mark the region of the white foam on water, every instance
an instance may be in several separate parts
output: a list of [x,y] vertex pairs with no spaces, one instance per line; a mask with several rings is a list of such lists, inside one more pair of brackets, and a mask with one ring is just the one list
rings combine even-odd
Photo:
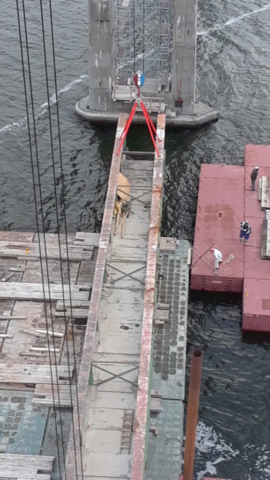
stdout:
[[[81,82],[86,78],[88,78],[88,74],[82,74],[80,77],[74,80],[67,85],[61,89],[59,90],[57,95],[54,93],[50,98],[50,106],[52,106],[56,104],[58,99],[60,95],[68,91],[75,85]],[[26,117],[24,118],[18,122],[14,122],[6,125],[0,129],[0,134],[4,134],[10,131],[13,131],[23,126],[26,122],[27,118]],[[48,111],[48,102],[43,103],[39,108],[39,112],[36,116],[35,119],[37,119],[43,115]]]
[[197,33],[198,36],[205,36],[209,35],[226,27],[242,21],[247,18],[251,17],[256,14],[259,13],[266,11],[270,9],[270,4],[267,5],[261,8],[244,14],[238,17],[233,18],[229,20],[223,24],[212,27],[209,30],[198,32]]
[[270,476],[270,454],[269,445],[258,446],[246,444],[243,448],[243,453],[233,449],[232,446],[226,444],[221,434],[216,433],[213,427],[206,426],[203,422],[199,422],[197,427],[196,440],[196,455],[198,456],[207,454],[207,460],[205,463],[205,468],[197,473],[197,480],[201,480],[204,476],[213,475],[218,476],[217,465],[222,462],[227,462],[241,455],[241,460],[245,460],[247,464],[247,470],[253,471],[251,475],[242,478],[256,480],[269,480]]
[[216,465],[222,462],[227,461],[237,456],[239,452],[234,450],[231,446],[227,445],[222,436],[214,431],[213,427],[206,426],[203,422],[199,422],[197,427],[196,440],[196,449],[198,453],[205,454],[207,453],[208,460],[206,462],[205,469],[197,473],[197,480],[201,480],[206,474],[217,475]]

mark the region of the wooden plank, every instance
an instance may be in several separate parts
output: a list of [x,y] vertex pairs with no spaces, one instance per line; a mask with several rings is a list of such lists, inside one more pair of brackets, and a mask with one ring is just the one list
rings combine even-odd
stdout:
[[[15,364],[11,366],[6,364],[0,364],[0,383],[19,383],[28,384],[26,383],[34,384],[38,383],[42,380],[43,383],[51,383],[51,373],[49,365],[31,365]],[[73,368],[69,370],[71,370],[69,375],[68,367],[64,366],[57,366],[57,375],[59,380],[70,380],[70,375],[72,376],[73,372]],[[56,381],[56,374],[55,367],[53,367],[52,372],[53,381]]]
[[62,301],[57,301],[56,306],[56,310],[59,311],[61,310],[62,311],[65,309],[69,308],[71,305],[73,310],[74,307],[75,308],[79,307],[80,309],[83,308],[88,310],[90,305],[90,301],[79,301],[73,300],[75,301],[70,302],[70,300],[66,300],[65,303]]
[[64,335],[65,334],[55,331],[47,330],[37,329],[36,332],[39,333],[48,335],[58,337],[63,337]]
[[160,251],[175,251],[177,247],[177,239],[173,238],[165,237],[161,237],[160,240]]
[[163,303],[157,303],[156,306],[157,309],[162,310],[169,310],[170,306],[169,304]]
[[55,317],[57,318],[61,317],[76,318],[87,318],[88,316],[88,310],[86,309],[72,309],[72,312],[71,309],[67,309],[64,311],[56,311],[55,313]]
[[31,466],[31,465],[24,467],[8,465],[6,465],[3,467],[0,463],[0,472],[2,468],[5,468],[4,469],[4,478],[13,479],[17,479],[23,477],[27,477],[28,479],[35,480],[44,480],[49,478],[49,480],[51,476],[46,474],[38,474],[37,472],[37,468]]
[[150,412],[155,413],[159,413],[161,410],[161,398],[151,398],[150,401]]
[[21,460],[27,463],[27,464],[38,465],[47,465],[53,467],[54,460],[55,458],[54,456],[36,455],[19,454],[1,453],[0,456],[0,462],[2,463],[8,461],[12,458],[13,464],[17,464],[18,463],[16,462]]
[[[43,288],[43,284],[13,283],[14,282],[2,283],[0,281],[0,300],[27,300],[29,301],[44,300]],[[57,285],[51,284],[48,289],[48,285],[44,285],[45,293],[45,300],[49,302],[49,290],[51,300],[61,300],[63,297],[63,290],[65,296],[69,297],[71,289],[71,295],[74,300],[89,300],[89,297],[91,285],[89,282],[88,284],[78,285],[72,285],[69,291],[69,285]]]
[[34,394],[34,398],[32,399],[32,403],[42,405],[53,406],[55,402],[62,407],[68,407],[72,405],[76,400],[76,389],[74,385],[71,386],[72,402],[70,396],[70,385],[59,385],[59,389],[56,384],[54,386],[43,384],[37,384],[35,388]]
[[[17,258],[19,257],[25,260],[28,258],[40,258],[39,248],[39,244],[35,243],[11,242],[0,241],[0,257]],[[90,261],[92,259],[93,251],[93,247],[89,245],[77,245],[71,244],[68,248],[68,254],[67,252],[66,245],[61,245],[61,257],[64,261],[68,258],[73,261],[88,260]],[[50,243],[46,245],[46,252],[43,242],[41,245],[41,254],[42,258],[55,259],[59,259],[60,255],[59,249],[57,245],[53,245]]]
[[[16,476],[17,480],[51,480],[51,475],[49,474],[37,474],[37,476],[33,478],[25,477],[17,477]],[[1,480],[1,477],[0,479]]]
[[33,233],[20,232],[8,231],[0,231],[0,241],[12,241],[23,242],[27,242],[31,243],[33,241],[34,235]]
[[77,245],[81,244],[81,243],[93,246],[93,247],[97,247],[99,246],[99,242],[100,234],[98,233],[78,232],[77,232],[75,237],[74,244]]
[[[44,243],[44,236],[45,234],[45,238],[46,244],[49,243],[58,245],[58,241],[59,241],[58,237],[60,237],[60,244],[66,245],[66,236],[67,235],[63,234],[40,233],[40,239],[41,243]],[[67,241],[68,245],[73,243],[75,238],[75,234],[68,234],[67,237]],[[38,243],[38,233],[35,233],[33,243]]]
[[162,310],[156,309],[155,316],[155,321],[157,320],[161,320],[168,321],[169,319],[169,310]]

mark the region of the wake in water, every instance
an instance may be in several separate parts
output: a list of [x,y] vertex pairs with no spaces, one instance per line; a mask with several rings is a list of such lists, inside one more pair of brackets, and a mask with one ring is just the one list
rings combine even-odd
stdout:
[[247,470],[251,470],[252,474],[241,478],[248,478],[254,480],[264,480],[269,479],[270,469],[270,452],[266,444],[259,447],[257,447],[248,444],[243,447],[243,451],[242,455],[238,450],[234,450],[231,446],[227,445],[222,436],[222,435],[216,433],[213,427],[207,427],[203,422],[199,422],[197,427],[196,438],[196,454],[198,458],[207,455],[208,460],[205,463],[205,468],[197,473],[197,480],[200,480],[209,474],[212,475],[218,475],[216,466],[222,462],[227,462],[239,456],[247,462]]
[[245,19],[251,17],[256,14],[259,13],[263,12],[270,9],[270,4],[267,5],[259,9],[249,12],[238,17],[233,18],[229,20],[225,23],[224,24],[213,27],[206,31],[202,31],[197,33],[198,36],[204,36],[209,35],[226,27],[240,22]]
[[[59,96],[65,92],[69,90],[75,85],[81,82],[86,78],[88,78],[88,74],[83,74],[78,78],[74,80],[59,91],[57,95],[53,94],[50,98],[50,106],[54,106],[57,102],[57,98],[59,101]],[[26,122],[27,118],[26,117],[24,118],[18,122],[14,122],[5,126],[4,127],[0,129],[0,134],[4,134],[8,132],[9,131],[13,131],[23,126]],[[43,115],[48,111],[48,102],[44,102],[46,103],[42,104],[38,111],[39,112],[35,118],[36,119],[37,119]]]

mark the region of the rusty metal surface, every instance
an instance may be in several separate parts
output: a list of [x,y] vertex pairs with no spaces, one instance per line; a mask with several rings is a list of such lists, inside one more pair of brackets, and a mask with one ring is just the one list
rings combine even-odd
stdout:
[[184,461],[184,469],[183,480],[193,480],[194,460],[195,454],[195,450],[196,432],[198,419],[199,401],[201,380],[202,364],[202,352],[199,350],[194,350],[192,353],[189,390],[188,401],[187,415],[186,432],[186,437]]
[[[92,291],[89,313],[81,362],[78,384],[79,407],[80,413],[80,424],[82,427],[85,408],[85,404],[94,347],[101,296],[108,248],[109,244],[114,205],[119,171],[120,167],[122,152],[118,155],[116,153],[119,147],[120,141],[120,137],[127,120],[127,114],[120,114],[118,122],[116,134],[109,180],[99,244],[99,248]],[[66,480],[72,480],[76,479],[75,466],[76,459],[75,452],[77,453],[77,464],[79,476],[81,473],[81,466],[79,454],[80,448],[80,433],[77,410],[74,408],[73,416],[74,432],[71,427],[66,456]]]
[[160,154],[159,156],[155,155],[153,178],[153,184],[152,199],[150,217],[150,225],[148,241],[148,248],[145,292],[142,334],[140,365],[138,384],[138,391],[136,413],[134,429],[133,458],[131,480],[143,480],[146,463],[145,455],[147,450],[148,423],[149,407],[149,388],[151,357],[153,316],[154,310],[156,279],[158,252],[158,246],[161,223],[161,209],[163,178],[165,131],[166,120],[165,115],[158,115],[157,124],[157,133],[160,140],[157,143]]

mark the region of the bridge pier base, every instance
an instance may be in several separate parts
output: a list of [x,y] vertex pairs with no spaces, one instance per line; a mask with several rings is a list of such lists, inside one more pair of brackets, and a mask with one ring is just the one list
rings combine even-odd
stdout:
[[[89,43],[90,47],[89,64],[89,96],[77,102],[75,111],[84,118],[93,122],[117,123],[119,113],[129,113],[136,98],[137,90],[133,83],[133,76],[140,69],[145,75],[145,85],[140,89],[145,106],[154,121],[160,112],[166,115],[166,125],[187,128],[195,128],[216,120],[219,114],[209,106],[196,101],[196,62],[197,40],[197,0],[161,0],[157,2],[153,0],[123,0],[119,1],[103,0],[89,0]],[[143,112],[138,112],[134,119],[135,123],[144,123]]]

